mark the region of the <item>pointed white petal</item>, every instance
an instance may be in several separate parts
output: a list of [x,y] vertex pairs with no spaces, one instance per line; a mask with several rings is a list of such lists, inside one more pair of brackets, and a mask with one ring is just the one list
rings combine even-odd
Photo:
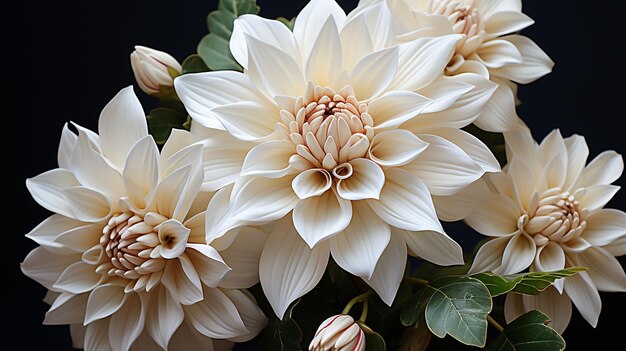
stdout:
[[531,237],[524,233],[520,233],[511,237],[503,253],[502,262],[502,266],[498,269],[494,270],[494,273],[501,274],[515,274],[529,267],[535,258],[536,250],[536,245]]
[[596,327],[601,309],[602,308],[601,299],[597,289],[590,277],[586,272],[580,272],[577,274],[564,280],[564,289],[585,320],[593,327]]
[[190,259],[186,255],[182,255],[177,258],[179,259],[168,260],[161,279],[162,284],[167,288],[171,295],[175,297],[181,304],[190,305],[202,300],[202,286],[200,278]]
[[421,95],[408,91],[391,91],[373,100],[369,103],[368,110],[374,121],[374,128],[377,130],[396,127],[420,114],[432,101]]
[[106,284],[97,287],[89,294],[89,298],[86,305],[86,308],[84,324],[87,325],[93,322],[107,317],[118,311],[124,302],[124,286],[113,284]]
[[146,310],[138,294],[127,294],[123,306],[110,318],[109,333],[109,342],[114,350],[122,350],[127,351],[144,330]]
[[461,246],[446,234],[441,232],[429,231],[421,231],[417,232],[411,231],[402,231],[406,242],[409,249],[412,253],[421,258],[441,266],[460,265],[464,264],[463,252]]
[[587,273],[599,291],[620,292],[626,292],[626,275],[619,261],[611,254],[604,249],[599,247],[592,247],[577,255],[579,265],[590,268]]
[[[382,2],[365,10],[358,16],[354,17],[354,19],[362,16],[362,21],[367,25],[367,34],[370,36],[374,51],[376,51],[390,47],[395,46],[396,42],[394,36],[394,19],[387,6]],[[350,40],[354,40],[357,38],[353,38]]]
[[338,89],[342,88],[335,85],[335,81],[340,74],[342,69],[342,51],[340,38],[336,22],[332,16],[329,16],[322,27],[307,59],[305,70],[307,80],[321,86],[329,86]]
[[68,124],[66,123],[63,128],[58,150],[57,155],[57,161],[60,168],[70,169],[70,162],[72,153],[77,141],[77,136],[68,128]]
[[393,226],[402,229],[414,231],[431,230],[439,232],[443,232],[441,225],[437,218],[431,198],[427,188],[421,180],[409,172],[395,168],[385,169],[386,181],[381,193],[380,200],[367,200],[369,205],[384,221]]
[[328,171],[324,169],[309,169],[298,174],[292,181],[292,187],[297,196],[301,199],[306,199],[313,196],[319,196],[329,190],[332,185],[332,179]]
[[550,317],[550,322],[548,325],[554,329],[559,333],[563,333],[567,327],[571,318],[572,310],[571,303],[567,295],[559,293],[556,289],[549,287],[548,289],[534,296],[530,295],[524,295],[512,293],[507,294],[505,305],[505,317],[508,323],[512,321],[523,314],[532,310],[538,310],[544,313]]
[[390,226],[384,222],[371,210],[367,204],[361,201],[356,201],[352,203],[353,207],[353,214],[351,222],[343,232],[330,239],[330,247],[332,255],[337,264],[351,274],[369,279],[371,278],[377,263],[384,250],[389,242],[391,235]]
[[168,350],[168,345],[172,337],[183,321],[184,315],[182,307],[178,301],[170,295],[166,288],[161,285],[158,291],[151,294],[146,316],[146,330],[153,340],[162,348]]
[[452,57],[456,44],[462,37],[459,35],[445,35],[445,36],[429,38],[420,38],[408,43],[399,46],[399,63],[395,78],[391,85],[390,89],[395,90],[406,90],[413,91],[425,87],[439,77],[443,75],[444,69]]
[[620,189],[620,186],[597,184],[585,188],[585,192],[582,198],[576,199],[580,201],[581,208],[587,209],[590,213],[591,212],[604,207],[614,196]]
[[[525,313],[524,306],[523,295],[515,293],[508,293],[505,298],[504,310],[504,314],[506,322],[509,323],[513,322],[517,318]],[[570,304],[570,311],[571,309],[571,302]]]
[[72,214],[68,217],[74,218],[80,221],[93,223],[102,221],[104,219],[109,215],[111,210],[108,202],[104,195],[85,187],[76,186],[76,187],[68,188],[63,190],[67,203],[70,205]]
[[479,207],[478,204],[466,219],[466,223],[475,230],[484,235],[491,236],[503,236],[508,235],[517,231],[517,221],[521,214],[517,204],[510,198],[501,194],[497,194],[488,199],[485,199]]
[[625,235],[616,239],[609,244],[602,247],[606,250],[612,255],[617,257],[618,256],[626,255],[626,235]]
[[535,260],[535,265],[536,271],[541,272],[547,272],[559,270],[563,269],[565,266],[565,254],[559,244],[553,242],[549,242],[548,244],[542,247],[538,248]]
[[468,274],[472,274],[489,271],[494,272],[500,269],[502,266],[503,253],[509,242],[512,238],[512,236],[505,236],[492,239],[489,240],[482,245],[477,252]]
[[283,177],[291,171],[289,163],[289,158],[296,153],[295,144],[288,140],[272,140],[260,144],[256,146],[247,154],[242,167],[241,174],[243,176],[251,175],[275,178]]
[[185,218],[201,185],[202,179],[202,173],[200,168],[201,154],[196,152],[196,160],[195,164],[189,164],[173,172],[160,182],[155,192],[156,204],[159,213],[169,218],[175,219],[182,223]]
[[239,178],[233,190],[231,197],[230,205],[232,210],[232,218],[251,223],[263,223],[278,219],[283,217],[295,207],[299,199],[291,188],[292,176],[282,177],[284,178],[245,177]]
[[382,166],[401,166],[410,162],[420,155],[427,148],[428,143],[422,140],[409,131],[400,129],[389,130],[378,133],[373,138],[368,152],[370,159]]
[[476,88],[476,87],[466,82],[464,82],[463,75],[456,75],[451,77],[443,76],[423,88],[419,89],[418,93],[434,101],[424,111],[424,113],[431,113],[443,111],[451,107],[462,96]]
[[262,312],[253,296],[245,290],[223,289],[221,291],[231,300],[236,307],[241,318],[248,331],[248,333],[242,336],[234,338],[229,339],[236,342],[246,342],[257,336],[262,329],[267,325],[267,319]]
[[503,132],[510,131],[522,128],[522,123],[515,111],[515,97],[511,88],[504,84],[499,84],[499,85],[474,123],[481,129],[492,132]]
[[88,294],[79,294],[77,295],[65,292],[57,297],[46,314],[43,324],[48,325],[77,324],[82,324],[85,316],[85,308],[87,304]]
[[376,97],[383,93],[395,77],[398,64],[398,47],[393,47],[387,49],[375,52],[364,57],[357,62],[350,74],[351,86],[355,89],[356,97],[360,100],[368,100]]
[[513,64],[519,64],[523,62],[523,58],[517,47],[508,41],[499,39],[493,39],[482,44],[476,53],[483,64],[484,63],[489,69],[504,67],[502,66]]
[[471,134],[459,129],[449,128],[440,128],[429,132],[432,134],[440,136],[451,142],[460,148],[486,172],[500,172],[500,166],[498,161],[488,147],[480,140]]
[[159,179],[159,152],[155,142],[150,135],[136,143],[130,151],[126,161],[123,173],[123,177],[126,193],[130,200],[137,209],[144,209],[146,206],[146,199],[157,186]]
[[403,167],[424,182],[432,194],[438,196],[447,196],[456,193],[478,179],[484,174],[484,170],[475,162],[459,147],[445,139],[435,135],[420,135],[420,139],[429,144],[427,148],[417,156],[414,160]]
[[347,72],[353,72],[355,65],[365,57],[373,52],[373,47],[366,20],[364,16],[358,16],[348,20],[341,30],[340,34],[342,49],[343,66]]
[[71,205],[64,196],[63,190],[70,187],[74,187],[80,185],[71,171],[59,168],[48,171],[37,176],[26,180],[26,185],[33,199],[39,204],[50,211],[69,217],[74,218]]
[[220,289],[210,288],[205,288],[203,299],[197,303],[187,306],[183,306],[186,316],[195,328],[202,334],[209,337],[222,339],[235,337],[247,334],[248,332],[237,310],[237,308],[233,303]]
[[282,23],[276,20],[270,20],[254,15],[245,14],[235,19],[232,33],[230,41],[230,50],[234,58],[247,70],[248,64],[248,50],[246,40],[246,35],[254,37],[254,38],[265,42],[280,49],[293,58],[298,58],[298,63],[300,59],[298,47],[290,30]]
[[84,351],[111,351],[113,350],[109,341],[108,333],[109,329],[110,319],[102,319],[94,322],[87,326],[85,336]]
[[619,238],[626,236],[626,213],[622,211],[614,209],[601,209],[586,217],[587,227],[580,236],[594,246],[603,246],[609,244]]
[[564,140],[567,149],[568,161],[567,176],[562,188],[569,189],[571,188],[581,172],[584,168],[589,154],[589,150],[584,137],[579,135],[573,135]]
[[315,287],[323,275],[329,258],[328,242],[321,242],[312,249],[303,241],[294,228],[291,219],[287,217],[277,224],[269,236],[261,255],[259,270],[261,283],[264,292],[277,316],[282,319],[286,310],[291,303],[311,290]]
[[484,204],[490,197],[490,190],[487,186],[486,182],[481,178],[455,194],[450,196],[445,196],[441,197],[437,196],[433,196],[433,203],[434,203],[438,218],[443,221],[452,222],[458,221],[467,218],[476,206]]
[[331,15],[337,26],[342,28],[346,17],[345,13],[337,3],[333,0],[313,0],[308,3],[298,15],[294,24],[293,33],[301,52],[303,58],[309,57],[310,53],[323,26]]
[[[232,184],[221,189],[215,193],[208,205],[206,211],[209,215],[205,216],[205,223],[204,227],[205,233],[205,241],[201,241],[212,245],[214,240],[222,236],[231,229],[236,227],[239,223],[231,217],[229,210],[231,194],[234,186]],[[192,234],[194,233],[192,229]]]
[[300,200],[293,210],[293,222],[297,231],[311,249],[320,242],[337,234],[346,228],[350,222],[352,215],[352,209],[351,202],[340,197],[334,189],[331,191],[327,191],[322,195]]
[[146,116],[140,103],[133,91],[133,87],[131,86],[123,89],[105,106],[100,115],[98,127],[102,149],[104,155],[119,168],[123,167],[128,153],[134,144],[141,139],[148,135]]
[[371,279],[366,279],[362,277],[368,285],[369,285],[376,291],[378,295],[387,305],[391,306],[395,298],[398,289],[403,277],[406,264],[407,254],[406,244],[403,237],[399,235],[391,235],[390,241],[380,258],[372,275]]
[[205,244],[187,244],[187,249],[184,253],[188,256],[197,272],[202,282],[209,287],[215,287],[221,284],[224,277],[228,274],[232,267],[226,264],[225,260],[215,248]]
[[233,289],[248,288],[259,282],[259,262],[262,250],[268,236],[260,230],[249,227],[242,227],[239,231],[233,243],[226,249],[219,252],[226,264],[232,269],[225,276],[224,280],[220,283],[220,287],[224,288]]
[[36,281],[48,289],[53,289],[53,285],[58,279],[67,267],[80,260],[80,254],[68,255],[59,255],[51,252],[42,247],[37,247],[29,253],[21,264],[20,267],[23,273],[30,278]]
[[495,0],[479,0],[481,4],[477,7],[482,18],[488,19],[497,13],[505,11],[520,12],[522,11],[522,0],[511,0],[507,1]]
[[505,40],[511,43],[518,49],[522,56],[523,62],[519,64],[508,65],[491,70],[493,75],[497,76],[523,84],[528,84],[545,75],[551,72],[554,63],[540,47],[529,38],[517,34],[506,36],[499,39]]
[[[131,351],[161,351],[164,349],[159,346],[146,330],[135,340],[135,341],[131,347]],[[150,317],[146,317],[146,327],[147,329],[148,318]]]
[[369,159],[363,158],[350,160],[353,170],[353,174],[348,178],[339,180],[337,184],[337,191],[338,195],[347,200],[378,199],[385,180],[385,176],[383,171],[379,165]]
[[86,330],[87,328],[81,324],[71,324],[70,327],[70,334],[72,341],[72,347],[78,349],[83,349],[85,344],[85,338]]
[[[214,344],[218,341],[205,336],[198,331],[192,324],[189,319],[185,319],[172,338],[169,347],[172,350],[193,350],[199,347],[197,346],[201,344],[204,351],[222,350],[215,348]],[[224,348],[224,350],[229,350],[232,348]]]
[[[213,110],[217,119],[222,123],[227,131],[235,137],[244,141],[257,141],[266,138],[275,131],[275,125],[278,120],[279,113],[275,106],[269,107],[254,101],[241,100],[242,101],[226,105],[217,106]],[[280,77],[282,73],[276,73],[273,77]]]
[[[58,214],[54,214],[42,222],[25,236],[44,247],[50,252],[61,255],[66,255],[78,252],[82,253],[93,246],[98,243],[102,228],[96,224],[86,224]],[[76,242],[65,240],[59,240],[59,236],[74,238]],[[72,235],[75,231],[79,235]],[[83,250],[76,250],[81,247]]]
[[519,11],[501,11],[493,14],[486,22],[484,30],[491,35],[498,36],[514,32],[517,32],[533,24],[534,22],[531,18]]
[[582,170],[574,188],[585,187],[598,184],[611,184],[621,176],[624,168],[624,164],[622,156],[614,151],[611,150],[603,152],[595,158]]
[[86,292],[98,285],[101,275],[95,272],[95,267],[80,261],[67,267],[60,276],[53,286],[54,289],[65,291],[76,294]]

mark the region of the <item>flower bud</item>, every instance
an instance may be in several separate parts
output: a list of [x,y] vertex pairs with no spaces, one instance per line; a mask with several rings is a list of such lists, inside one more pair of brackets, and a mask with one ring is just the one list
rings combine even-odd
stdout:
[[309,351],[328,351],[332,350],[343,351],[364,351],[366,346],[364,332],[354,321],[352,317],[348,315],[337,315],[327,319],[320,325],[309,347]]
[[177,60],[167,53],[142,46],[135,46],[135,50],[131,55],[131,64],[137,83],[144,92],[151,95],[158,95],[161,91],[162,87],[172,87],[174,77],[180,74],[183,69]]

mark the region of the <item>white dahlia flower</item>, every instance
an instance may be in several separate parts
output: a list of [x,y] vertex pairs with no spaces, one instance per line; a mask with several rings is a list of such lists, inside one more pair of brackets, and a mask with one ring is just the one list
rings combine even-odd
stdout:
[[361,0],[355,13],[374,6],[388,6],[392,12],[399,42],[410,41],[422,37],[438,37],[455,33],[463,36],[457,43],[455,53],[446,65],[445,72],[451,76],[468,72],[477,73],[496,82],[499,86],[483,113],[474,123],[482,129],[495,132],[501,132],[517,129],[520,124],[515,111],[515,83],[527,84],[551,72],[554,63],[530,38],[515,33],[533,24],[533,20],[522,12],[522,0]]
[[214,156],[205,163],[204,190],[211,191],[222,187],[209,206],[213,224],[207,226],[207,242],[240,225],[268,223],[290,215],[275,228],[264,248],[260,268],[263,288],[277,315],[281,317],[290,303],[310,290],[317,284],[326,266],[330,252],[342,268],[366,280],[389,305],[393,301],[405,267],[407,244],[414,254],[441,265],[461,264],[463,260],[461,247],[445,234],[436,214],[431,195],[442,196],[453,194],[482,176],[485,171],[499,171],[494,155],[478,139],[459,129],[473,122],[496,87],[493,83],[475,74],[444,77],[442,72],[462,36],[456,35],[418,39],[399,46],[388,46],[393,40],[392,18],[384,9],[373,8],[347,21],[345,13],[333,0],[312,0],[296,18],[293,34],[283,23],[246,14],[236,20],[230,45],[233,55],[244,68],[244,73],[229,71],[185,75],[175,80],[175,88],[193,119],[192,132],[205,138],[208,152]]
[[[27,180],[27,186],[33,197],[40,205],[55,213],[26,235],[41,245],[29,253],[22,264],[23,272],[50,290],[54,298],[44,324],[71,324],[75,346],[89,350],[167,349],[180,350],[202,347],[212,349],[212,338],[239,341],[253,338],[267,322],[252,296],[243,289],[258,282],[258,259],[265,235],[251,228],[242,228],[236,240],[217,242],[207,245],[205,239],[205,210],[211,195],[198,192],[203,180],[203,146],[193,142],[189,133],[175,130],[161,152],[148,134],[144,112],[130,86],[118,93],[102,112],[99,122],[99,135],[78,126],[79,136],[64,128],[58,154],[59,167]],[[227,348],[229,342],[217,341],[220,349]]]
[[620,188],[610,184],[621,176],[623,169],[622,156],[613,151],[605,151],[585,166],[589,151],[583,137],[576,135],[563,139],[558,129],[551,133],[538,146],[528,129],[518,132],[505,134],[509,161],[502,173],[488,175],[447,201],[458,203],[457,217],[464,217],[467,224],[482,234],[492,237],[478,251],[470,272],[491,271],[498,274],[514,274],[528,268],[532,271],[552,271],[574,266],[588,267],[588,271],[555,282],[554,287],[537,296],[508,295],[506,306],[506,318],[510,321],[526,311],[538,308],[550,315],[556,330],[562,332],[568,324],[571,313],[570,299],[588,322],[595,327],[601,308],[599,291],[626,291],[626,275],[614,256],[626,254],[626,213],[618,210],[602,208]]

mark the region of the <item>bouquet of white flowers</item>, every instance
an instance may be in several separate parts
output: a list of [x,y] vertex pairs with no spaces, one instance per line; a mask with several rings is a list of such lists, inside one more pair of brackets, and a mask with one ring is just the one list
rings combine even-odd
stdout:
[[[530,83],[552,71],[553,61],[530,39],[517,33],[534,22],[522,12],[521,0],[363,0],[348,14],[333,0],[310,0],[294,19],[261,17],[255,0],[220,0],[218,8],[208,15],[208,33],[182,64],[166,52],[138,45],[129,57],[138,87],[158,100],[158,106],[146,114],[132,87],[122,88],[101,111],[97,133],[73,123],[64,125],[58,150],[58,167],[25,181],[33,199],[53,214],[26,235],[39,245],[24,258],[22,272],[49,289],[45,299],[51,306],[43,323],[70,325],[74,347],[90,350],[207,350],[256,349],[286,351],[367,350],[438,350],[431,339],[450,337],[462,344],[491,350],[564,350],[563,334],[571,319],[573,306],[595,328],[601,309],[600,291],[626,291],[626,274],[615,257],[626,254],[626,212],[604,207],[620,188],[613,184],[624,171],[622,155],[606,150],[588,163],[589,150],[582,135],[563,137],[557,128],[539,143],[516,113],[517,85]],[[445,232],[442,222],[462,221],[485,238],[475,248],[463,247]]]

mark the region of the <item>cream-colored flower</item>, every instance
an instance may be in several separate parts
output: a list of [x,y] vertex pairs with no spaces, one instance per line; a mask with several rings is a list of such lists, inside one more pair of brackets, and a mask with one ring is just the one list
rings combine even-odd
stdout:
[[555,281],[554,288],[535,297],[511,295],[507,298],[507,319],[511,320],[525,311],[539,307],[550,316],[556,329],[562,332],[568,324],[571,313],[570,299],[590,325],[596,325],[601,308],[599,291],[626,291],[626,276],[615,256],[626,254],[624,243],[626,239],[626,213],[618,210],[602,208],[620,188],[611,184],[623,173],[622,156],[613,151],[605,151],[585,166],[589,151],[583,137],[577,135],[564,139],[557,129],[537,145],[528,129],[518,132],[505,134],[509,161],[502,173],[488,175],[448,201],[457,203],[459,211],[454,215],[458,218],[466,217],[465,222],[479,232],[493,238],[480,247],[470,272],[491,271],[498,274],[513,274],[528,268],[532,271],[552,271],[574,266],[589,267],[588,271],[579,273],[573,277]]
[[264,325],[266,320],[252,296],[244,290],[257,282],[258,257],[266,235],[251,228],[242,228],[236,241],[217,241],[207,245],[205,241],[205,210],[211,195],[198,192],[203,180],[202,165],[203,149],[188,132],[174,131],[160,154],[153,139],[148,134],[144,112],[131,87],[121,91],[103,110],[99,122],[99,135],[78,126],[78,136],[64,127],[58,154],[59,167],[28,180],[27,186],[33,197],[40,205],[55,213],[26,235],[41,245],[29,253],[22,265],[23,272],[49,289],[55,297],[45,319],[45,324],[72,324],[75,345],[88,350],[127,350],[132,346],[152,350],[162,349],[185,350],[213,345],[212,338],[239,341],[253,338]]
[[389,305],[393,301],[404,271],[408,244],[412,253],[442,265],[458,264],[463,261],[461,247],[445,234],[437,218],[431,195],[443,196],[453,194],[477,179],[486,171],[499,171],[498,163],[483,143],[460,129],[474,120],[496,87],[493,83],[475,74],[443,77],[443,70],[461,36],[457,35],[418,39],[399,46],[388,46],[393,40],[392,18],[384,9],[373,8],[347,21],[345,13],[333,0],[312,0],[297,17],[293,33],[282,23],[252,15],[242,16],[235,21],[230,47],[234,57],[244,68],[244,72],[214,72],[184,75],[175,80],[175,88],[193,119],[192,132],[206,139],[207,152],[215,157],[205,163],[205,191],[222,188],[211,202],[208,210],[214,222],[209,225],[208,241],[238,226],[271,222],[286,217],[271,233],[261,258],[260,275],[264,290],[277,315],[281,317],[291,302],[313,288],[324,272],[330,253],[341,267],[369,283]]
[[174,58],[170,54],[143,46],[135,46],[135,50],[130,55],[131,61],[131,65],[136,80],[140,88],[146,93],[152,95],[160,93],[163,87],[173,87],[173,75],[179,75],[182,70],[180,63]]
[[522,12],[522,0],[361,0],[356,12],[369,7],[386,5],[391,9],[398,34],[397,40],[403,42],[422,37],[436,37],[453,33],[462,35],[462,39],[458,41],[455,52],[445,69],[446,74],[451,76],[468,72],[477,73],[496,82],[499,86],[482,114],[474,123],[484,130],[499,132],[517,129],[520,124],[515,111],[515,83],[527,84],[549,73],[555,63],[529,38],[515,33],[533,24],[533,20]]
[[364,351],[366,347],[365,335],[363,331],[350,315],[336,315],[325,320],[319,327],[314,337],[309,346],[309,351]]

